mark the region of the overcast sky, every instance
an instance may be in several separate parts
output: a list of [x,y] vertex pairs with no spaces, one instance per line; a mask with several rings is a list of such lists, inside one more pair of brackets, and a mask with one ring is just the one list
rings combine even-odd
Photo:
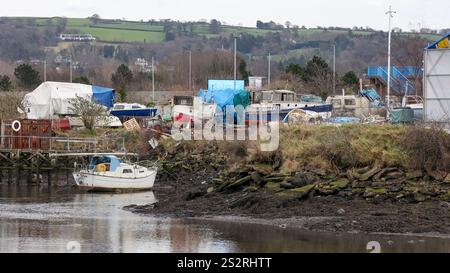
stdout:
[[393,27],[399,27],[405,30],[415,29],[419,26],[438,29],[450,27],[449,13],[450,9],[450,0],[311,0],[307,1],[297,0],[259,0],[255,1],[243,0],[125,0],[118,1],[114,0],[3,0],[0,16],[33,16],[48,17],[55,16],[78,17],[84,18],[97,13],[103,18],[138,20],[159,19],[170,19],[183,21],[205,19],[209,20],[214,18],[229,24],[248,26],[256,26],[256,20],[268,21],[272,20],[283,24],[288,21],[295,25],[311,27],[322,26],[340,26],[344,27],[361,26],[369,26],[376,29],[387,30],[387,18],[385,12],[390,4],[397,13],[393,22]]

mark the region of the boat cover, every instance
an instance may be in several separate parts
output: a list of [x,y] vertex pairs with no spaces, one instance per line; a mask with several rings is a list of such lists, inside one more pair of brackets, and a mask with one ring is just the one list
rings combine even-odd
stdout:
[[70,99],[76,98],[77,96],[86,98],[110,108],[113,106],[115,95],[114,89],[75,83],[51,82],[44,82],[32,92],[25,95],[23,102],[26,114],[28,119],[49,119],[56,115],[68,115],[73,114],[70,110]]
[[232,106],[242,105],[245,109],[250,103],[250,101],[248,92],[244,90],[222,89],[224,90],[204,90],[200,89],[199,95],[205,103],[216,103],[221,109],[229,105]]

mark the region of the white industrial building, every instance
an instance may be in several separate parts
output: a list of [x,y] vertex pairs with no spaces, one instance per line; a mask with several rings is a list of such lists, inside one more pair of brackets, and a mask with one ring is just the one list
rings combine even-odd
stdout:
[[450,46],[449,42],[450,32],[448,34],[429,46],[425,49],[424,58],[424,118],[425,122],[450,123]]

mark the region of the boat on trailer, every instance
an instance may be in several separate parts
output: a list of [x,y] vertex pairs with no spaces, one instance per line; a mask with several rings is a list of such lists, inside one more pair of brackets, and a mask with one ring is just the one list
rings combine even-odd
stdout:
[[73,174],[76,184],[78,187],[93,191],[109,191],[132,190],[147,190],[152,189],[156,178],[157,171],[156,167],[147,168],[136,164],[126,163],[114,155],[95,155],[90,160],[88,167],[77,166]]
[[[324,120],[330,116],[333,109],[333,105],[327,103],[311,101],[312,102],[305,102],[299,101],[295,92],[287,90],[267,90],[269,91],[253,92],[252,97],[252,104],[247,107],[245,117],[245,121],[247,125],[253,123],[258,123],[261,115],[265,121],[279,121],[284,120],[289,113],[294,109],[298,109],[315,112],[319,114]],[[279,116],[277,120],[273,115],[276,110],[278,110]]]

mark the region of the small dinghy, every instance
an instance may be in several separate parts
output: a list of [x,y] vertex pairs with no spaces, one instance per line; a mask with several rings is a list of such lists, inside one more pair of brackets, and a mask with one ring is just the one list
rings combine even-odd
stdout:
[[135,164],[125,163],[117,157],[113,155],[99,155],[92,157],[87,168],[80,167],[79,169],[74,171],[73,176],[78,187],[90,190],[97,191],[143,190],[147,190],[153,187],[157,172],[157,167],[148,168]]

